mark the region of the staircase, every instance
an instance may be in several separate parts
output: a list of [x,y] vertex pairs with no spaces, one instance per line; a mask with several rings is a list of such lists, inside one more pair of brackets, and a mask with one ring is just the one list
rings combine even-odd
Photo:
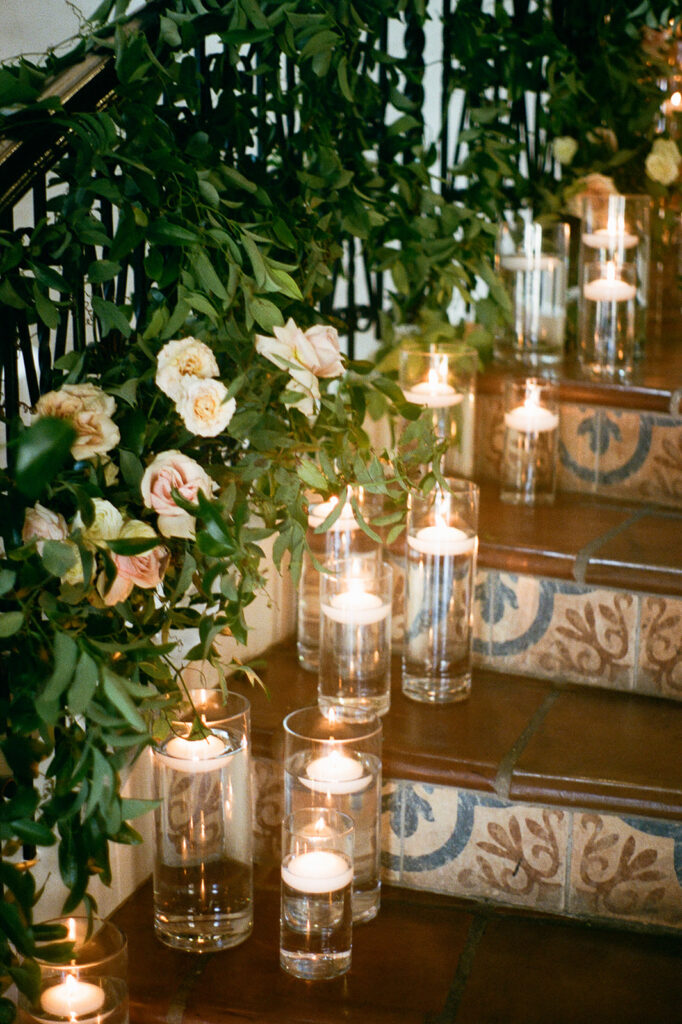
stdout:
[[[477,476],[481,483],[480,543],[475,615],[475,674],[471,698],[463,704],[438,707],[415,704],[400,693],[400,658],[394,660],[392,706],[384,721],[383,880],[394,885],[579,920],[682,933],[682,639],[682,424],[675,385],[682,382],[682,345],[651,350],[631,386],[592,385],[563,370],[560,485],[555,506],[530,509],[501,504],[496,480],[501,448],[501,371],[487,371],[479,381],[477,403]],[[270,695],[252,693],[259,787],[258,826],[262,857],[274,856],[281,808],[279,745],[284,714],[316,699],[316,678],[298,667],[293,642],[269,649],[262,674]]]

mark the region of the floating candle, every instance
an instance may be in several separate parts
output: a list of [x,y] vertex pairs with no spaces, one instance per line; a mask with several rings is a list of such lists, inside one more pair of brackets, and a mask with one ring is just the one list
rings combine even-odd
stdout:
[[364,774],[363,766],[358,760],[349,757],[334,748],[330,753],[313,760],[307,765],[304,776],[300,776],[301,783],[308,788],[332,794],[347,794],[364,790],[371,781],[371,776]]
[[429,408],[442,408],[454,406],[462,402],[463,395],[457,392],[454,387],[444,382],[421,381],[404,390],[403,393],[406,401]]
[[308,893],[323,893],[336,891],[350,884],[353,878],[353,870],[347,859],[336,852],[317,850],[296,855],[287,862],[282,864],[281,873],[283,881],[290,887],[298,891]]
[[458,528],[442,523],[422,528],[413,536],[408,536],[408,545],[420,553],[443,556],[467,554],[473,551],[475,546],[475,537]]
[[559,423],[559,416],[549,409],[527,399],[523,404],[516,407],[505,414],[504,421],[506,427],[523,433],[539,433],[556,429]]
[[583,289],[585,297],[594,301],[624,302],[633,299],[636,294],[636,287],[619,275],[617,265],[611,261],[605,264],[606,276],[589,281],[585,284]]
[[64,981],[48,988],[42,993],[40,1001],[42,1007],[45,1012],[55,1017],[60,1017],[70,1020],[76,1017],[98,1013],[105,1000],[105,992],[98,986],[88,982],[81,981],[71,974],[67,974]]
[[622,230],[606,228],[600,228],[582,235],[582,239],[585,245],[591,248],[598,249],[605,249],[611,251],[617,251],[623,249],[630,249],[636,247],[639,241],[639,237],[635,234]]
[[539,255],[535,257],[521,254],[511,254],[502,256],[500,260],[500,264],[503,269],[517,272],[522,271],[543,271],[547,272],[556,271],[562,262],[556,257],[552,257],[547,255]]
[[169,756],[180,759],[194,761],[202,761],[220,756],[225,751],[225,745],[222,739],[212,733],[205,737],[194,740],[185,739],[180,737],[174,737],[167,742],[164,752]]
[[368,625],[381,621],[387,617],[390,611],[390,605],[384,603],[378,595],[365,591],[362,585],[355,587],[351,584],[348,589],[332,596],[328,603],[322,604],[322,609],[329,618],[336,622],[354,625]]

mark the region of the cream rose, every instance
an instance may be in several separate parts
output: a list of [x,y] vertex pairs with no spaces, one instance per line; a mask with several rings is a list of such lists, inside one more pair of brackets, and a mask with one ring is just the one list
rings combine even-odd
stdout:
[[34,420],[48,416],[66,420],[72,424],[77,433],[77,437],[71,449],[72,456],[77,460],[89,459],[104,454],[117,446],[120,440],[120,434],[118,428],[111,418],[116,408],[115,400],[95,385],[87,382],[82,384],[64,385],[60,390],[49,392],[39,398],[34,410]]
[[315,325],[304,332],[305,336],[314,348],[317,362],[315,366],[309,367],[317,377],[328,378],[339,376],[345,371],[340,355],[340,348],[338,332],[332,325]]
[[65,384],[59,391],[76,399],[80,402],[82,408],[110,417],[114,414],[116,407],[115,399],[96,385],[90,382],[85,382],[78,384]]
[[56,513],[37,502],[32,508],[26,509],[22,531],[22,539],[25,544],[33,540],[37,541],[36,547],[40,554],[43,549],[45,540],[51,540],[62,541],[68,537],[68,529],[65,519],[60,513]]
[[284,327],[274,327],[274,337],[256,334],[255,343],[256,351],[279,367],[288,371],[292,379],[289,389],[301,395],[302,399],[296,402],[296,407],[306,415],[311,416],[319,409],[320,392],[317,377],[336,377],[344,371],[339,352],[338,334],[333,327],[317,325],[303,332],[290,317]]
[[568,204],[569,212],[578,218],[582,217],[582,199],[589,196],[602,197],[619,194],[614,182],[610,177],[594,172],[576,181],[575,190]]
[[[105,604],[110,606],[127,599],[135,585],[144,589],[153,589],[161,582],[165,573],[169,557],[168,549],[159,544],[148,551],[134,556],[126,556],[111,552],[116,569],[116,576],[108,590],[106,590],[106,577],[102,572],[98,580],[98,590]],[[130,520],[122,527],[118,539],[150,539],[156,537],[155,531],[147,524],[137,520]]]
[[218,376],[219,372],[218,364],[212,351],[206,344],[192,337],[168,342],[161,350],[157,359],[156,385],[175,402],[181,398],[184,383],[189,378],[194,377],[204,379]]
[[682,157],[676,144],[673,140],[663,139],[656,139],[648,156],[645,161],[645,169],[648,176],[653,180],[663,185],[670,185],[680,177],[680,166],[682,162]]
[[80,513],[76,514],[73,521],[73,528],[80,528],[86,544],[97,547],[105,547],[108,541],[118,537],[123,526],[123,517],[117,508],[110,502],[104,499],[93,498],[94,510],[94,520],[88,528],[84,526]]
[[215,437],[226,428],[235,412],[236,403],[234,398],[226,399],[227,389],[219,380],[196,378],[185,378],[180,398],[176,401],[176,409],[189,431],[196,435],[207,437]]
[[99,455],[103,455],[118,445],[120,441],[120,431],[112,419],[94,410],[86,409],[76,414],[72,421],[78,435],[71,449],[72,456],[77,460],[84,460],[93,458]]
[[171,490],[177,490],[184,500],[195,504],[200,490],[206,497],[210,497],[216,484],[196,461],[176,450],[168,450],[158,454],[146,470],[141,481],[141,491],[144,505],[157,513],[159,531],[167,537],[193,538],[194,534],[195,518],[175,504]]
[[578,149],[578,144],[576,140],[569,136],[562,136],[554,139],[552,145],[553,154],[559,163],[563,165],[569,165],[572,161]]

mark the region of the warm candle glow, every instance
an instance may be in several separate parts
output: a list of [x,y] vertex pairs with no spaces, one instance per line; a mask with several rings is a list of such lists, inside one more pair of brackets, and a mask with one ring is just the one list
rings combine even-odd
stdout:
[[301,892],[313,893],[334,892],[352,883],[353,870],[346,859],[338,853],[324,850],[315,850],[299,854],[283,864],[281,870],[282,878],[289,887]]
[[63,982],[52,986],[44,991],[41,997],[41,1005],[44,1011],[52,1016],[72,1020],[83,1015],[96,1013],[103,1005],[105,998],[105,993],[100,987],[91,983],[81,981],[72,974],[67,974]]

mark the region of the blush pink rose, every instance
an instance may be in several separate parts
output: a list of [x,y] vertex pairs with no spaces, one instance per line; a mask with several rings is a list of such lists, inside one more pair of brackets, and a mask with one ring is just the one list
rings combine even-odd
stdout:
[[304,332],[306,338],[312,346],[315,352],[315,363],[310,367],[318,378],[330,378],[339,376],[345,371],[340,355],[340,346],[338,332],[332,325],[315,325]]
[[[165,573],[169,557],[168,549],[160,544],[148,551],[134,556],[122,555],[112,552],[111,556],[116,568],[117,574],[109,589],[102,594],[104,604],[110,606],[127,599],[135,585],[143,589],[153,589],[161,582]],[[126,522],[117,539],[142,539],[156,537],[154,530],[146,524],[135,520]],[[100,585],[104,579],[100,576]]]
[[203,492],[206,497],[210,497],[216,484],[196,461],[176,450],[168,450],[158,454],[146,470],[141,481],[141,491],[145,506],[158,513],[158,528],[165,537],[194,538],[194,517],[176,504],[172,495],[173,488],[189,503],[196,503],[199,491]]

